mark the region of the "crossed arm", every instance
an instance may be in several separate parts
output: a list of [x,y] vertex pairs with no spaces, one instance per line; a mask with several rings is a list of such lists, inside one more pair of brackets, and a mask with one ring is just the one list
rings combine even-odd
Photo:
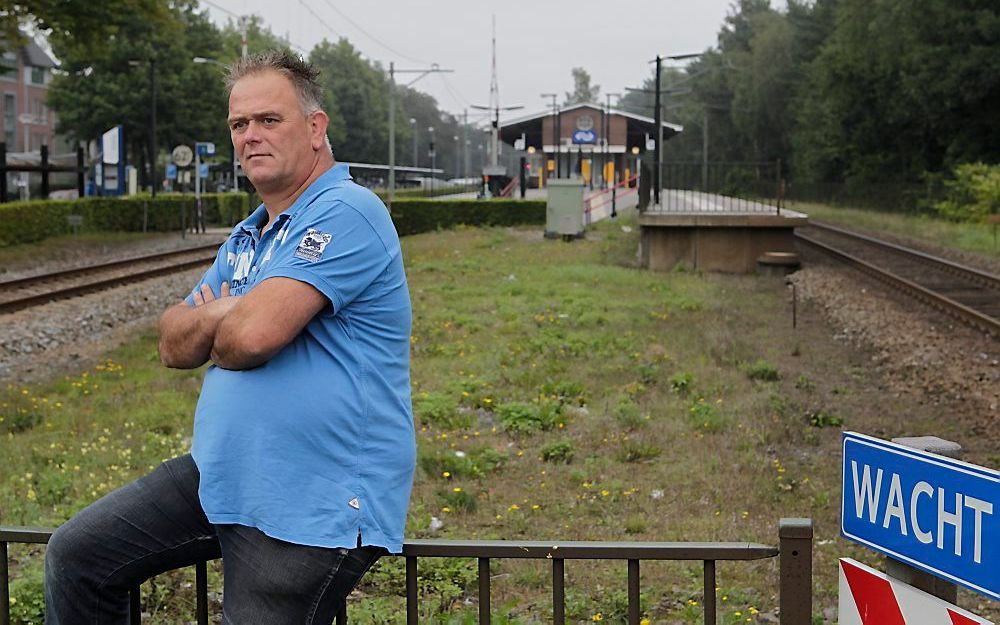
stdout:
[[329,300],[311,285],[290,278],[277,277],[264,280],[243,297],[229,295],[228,283],[223,282],[218,298],[206,284],[194,296],[194,306],[182,302],[167,309],[160,318],[160,357],[165,366],[175,368],[197,368],[210,359],[219,367],[227,369],[249,369],[265,363],[299,334],[312,318],[328,304]]

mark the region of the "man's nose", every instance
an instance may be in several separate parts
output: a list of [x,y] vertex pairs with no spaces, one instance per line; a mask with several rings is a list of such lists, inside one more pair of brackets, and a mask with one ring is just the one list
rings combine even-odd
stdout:
[[246,128],[243,134],[243,138],[245,142],[258,142],[260,139],[260,133],[261,127],[260,123],[255,120],[249,120],[247,124]]

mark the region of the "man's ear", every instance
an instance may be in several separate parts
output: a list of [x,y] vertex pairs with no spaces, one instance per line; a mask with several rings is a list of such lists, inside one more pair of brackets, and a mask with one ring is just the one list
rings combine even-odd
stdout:
[[311,127],[311,147],[316,150],[326,149],[326,138],[329,121],[328,115],[323,110],[318,110],[312,114],[310,123]]

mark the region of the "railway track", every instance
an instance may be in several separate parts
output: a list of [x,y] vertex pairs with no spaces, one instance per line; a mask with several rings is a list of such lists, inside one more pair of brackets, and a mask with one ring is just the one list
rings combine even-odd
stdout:
[[827,253],[872,276],[996,337],[1000,337],[1000,276],[992,274],[918,251],[820,222],[811,222],[805,233],[796,231],[796,238],[807,245]]
[[18,279],[0,282],[0,313],[7,313],[86,293],[97,291],[206,265],[214,260],[221,242],[211,244],[70,269]]

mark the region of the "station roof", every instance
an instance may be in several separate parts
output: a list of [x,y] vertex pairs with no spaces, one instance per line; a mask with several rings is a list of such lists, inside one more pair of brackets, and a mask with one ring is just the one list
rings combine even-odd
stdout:
[[[501,140],[511,145],[524,134],[528,146],[541,146],[552,139],[542,136],[542,121],[554,115],[551,110],[545,111],[502,122],[499,128],[499,135]],[[655,131],[655,119],[632,113],[614,109],[609,113],[613,117],[625,118],[627,125],[627,142],[626,149],[636,146],[643,150],[646,132],[652,135]],[[559,108],[559,112],[564,114],[571,111],[584,108],[593,110],[597,114],[601,114],[603,106],[589,102]],[[663,121],[664,141],[683,131],[683,126]]]

